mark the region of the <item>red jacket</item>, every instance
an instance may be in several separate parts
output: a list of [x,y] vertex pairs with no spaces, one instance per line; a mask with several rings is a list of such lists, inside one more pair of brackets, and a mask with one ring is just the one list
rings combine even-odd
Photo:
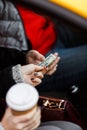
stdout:
[[32,49],[34,49],[38,51],[43,54],[45,54],[52,48],[54,43],[56,39],[56,34],[55,30],[54,25],[50,19],[40,16],[42,15],[37,14],[34,12],[19,6],[17,6],[18,9],[23,20],[27,36],[30,40],[32,45]]

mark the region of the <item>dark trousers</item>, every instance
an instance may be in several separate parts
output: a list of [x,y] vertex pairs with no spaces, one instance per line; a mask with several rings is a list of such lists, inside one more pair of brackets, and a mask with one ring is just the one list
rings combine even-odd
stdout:
[[84,87],[85,82],[87,85],[87,32],[82,32],[78,33],[77,31],[72,29],[67,26],[62,24],[63,23],[56,23],[59,25],[56,25],[56,29],[58,33],[57,40],[54,44],[54,46],[49,52],[46,56],[50,53],[58,52],[59,55],[61,59],[58,65],[57,71],[51,76],[46,76],[46,78],[44,78],[42,84],[41,84],[36,88],[40,91],[47,91],[51,90],[64,91],[69,87],[73,85],[79,85],[83,84]]

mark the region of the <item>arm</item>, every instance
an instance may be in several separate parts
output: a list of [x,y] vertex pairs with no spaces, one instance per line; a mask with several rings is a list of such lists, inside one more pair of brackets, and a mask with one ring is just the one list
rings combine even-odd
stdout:
[[21,64],[22,65],[26,64],[26,54],[27,52],[15,50],[16,49],[12,49],[0,47],[0,70],[1,70],[12,65]]
[[6,93],[10,87],[14,84],[15,84],[15,81],[13,80],[12,73],[12,67],[10,67],[5,69],[1,71],[0,72],[0,97],[5,97]]
[[[20,83],[24,82],[33,85],[31,86],[36,86],[42,82],[43,74],[42,72],[44,68],[33,64],[28,64],[30,65],[21,66],[19,63],[18,65],[4,69],[5,70],[0,71],[0,97],[5,97],[6,93],[8,90],[13,84]],[[38,75],[35,75],[36,74]]]

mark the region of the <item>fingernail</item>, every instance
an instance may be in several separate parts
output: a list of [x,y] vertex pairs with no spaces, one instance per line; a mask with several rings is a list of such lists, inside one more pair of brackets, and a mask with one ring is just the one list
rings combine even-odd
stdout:
[[55,52],[55,55],[58,56],[58,54],[59,53]]
[[37,76],[38,75],[37,71],[35,74],[34,72],[34,76]]
[[46,69],[48,69],[48,66],[45,66]]

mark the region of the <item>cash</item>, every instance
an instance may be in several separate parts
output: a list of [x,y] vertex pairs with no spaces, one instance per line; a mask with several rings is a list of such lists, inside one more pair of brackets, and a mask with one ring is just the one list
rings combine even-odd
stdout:
[[56,59],[56,55],[55,57],[52,53],[47,57],[45,57],[47,58],[38,65],[42,66],[48,66]]

